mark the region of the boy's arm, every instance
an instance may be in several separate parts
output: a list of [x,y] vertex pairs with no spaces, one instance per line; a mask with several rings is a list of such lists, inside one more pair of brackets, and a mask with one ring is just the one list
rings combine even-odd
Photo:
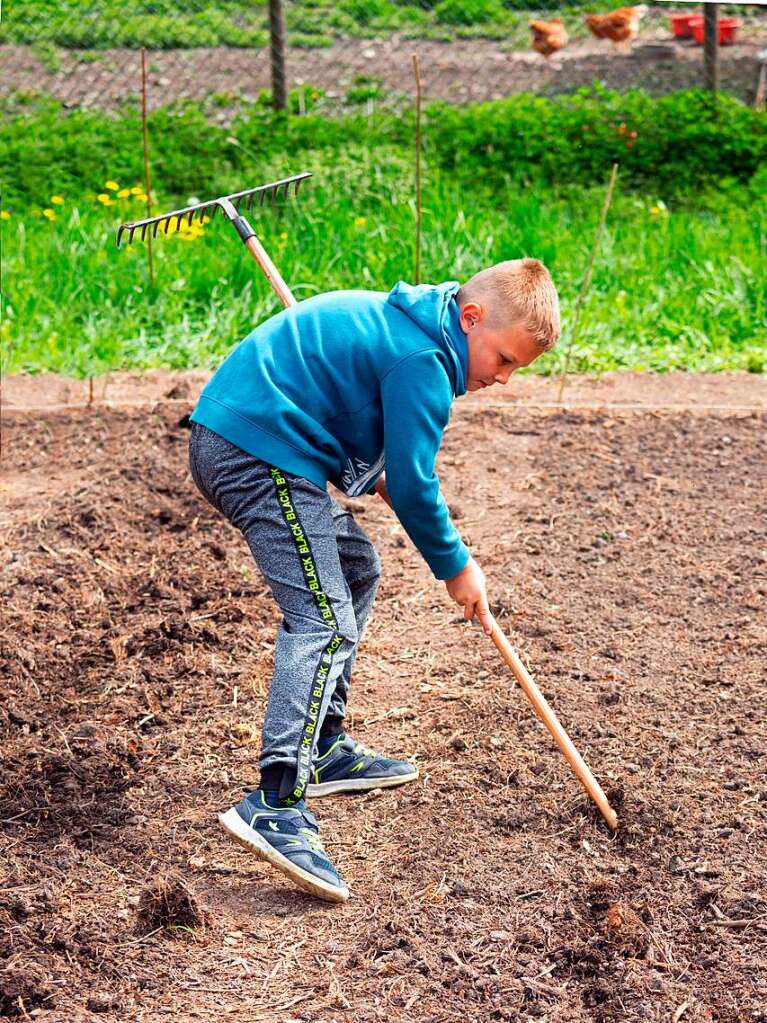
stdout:
[[413,355],[400,362],[382,381],[386,478],[385,486],[393,509],[411,539],[429,565],[436,578],[443,580],[452,578],[463,570],[469,561],[469,552],[451,521],[434,467],[444,429],[448,422],[453,393],[446,369],[436,351],[425,351]]

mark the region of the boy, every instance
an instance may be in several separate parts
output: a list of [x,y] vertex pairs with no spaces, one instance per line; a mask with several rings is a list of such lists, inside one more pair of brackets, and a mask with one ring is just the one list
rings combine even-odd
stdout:
[[347,735],[343,726],[353,663],[378,584],[380,564],[370,541],[351,515],[326,493],[328,480],[348,495],[377,493],[391,506],[416,547],[469,621],[476,616],[487,633],[492,626],[483,574],[452,525],[433,467],[454,397],[498,383],[554,345],[560,330],[557,294],[547,269],[536,259],[506,261],[479,272],[467,282],[414,287],[400,281],[390,293],[353,291],[320,294],[284,311],[257,327],[231,354],[208,383],[193,414],[189,453],[192,476],[205,497],[241,530],[284,615],[279,631],[263,731],[260,786],[219,818],[231,836],[282,871],[300,887],[328,901],[344,902],[350,893],[320,844],[316,819],[305,806],[305,796],[361,791],[407,783],[419,775],[416,766],[371,752]]

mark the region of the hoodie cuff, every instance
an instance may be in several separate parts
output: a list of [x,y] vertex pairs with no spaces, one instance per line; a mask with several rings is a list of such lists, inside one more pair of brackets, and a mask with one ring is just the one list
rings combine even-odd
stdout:
[[452,578],[463,570],[470,560],[470,552],[462,541],[454,554],[435,557],[430,557],[427,561],[436,579],[443,581]]

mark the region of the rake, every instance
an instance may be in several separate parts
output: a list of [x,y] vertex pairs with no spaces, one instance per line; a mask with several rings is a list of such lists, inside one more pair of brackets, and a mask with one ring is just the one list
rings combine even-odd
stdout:
[[124,235],[128,235],[128,244],[132,243],[135,235],[140,232],[140,241],[146,240],[148,234],[155,239],[160,231],[167,236],[175,220],[175,230],[180,230],[182,223],[191,226],[196,217],[201,224],[206,216],[212,221],[219,209],[233,225],[246,247],[261,268],[275,293],[285,307],[295,305],[296,301],[288,287],[241,210],[251,211],[256,204],[262,208],[268,200],[274,206],[280,198],[287,199],[293,186],[293,196],[297,195],[301,182],[312,176],[308,171],[299,174],[260,186],[192,205],[158,216],[120,225],[117,232],[117,247],[119,248]]

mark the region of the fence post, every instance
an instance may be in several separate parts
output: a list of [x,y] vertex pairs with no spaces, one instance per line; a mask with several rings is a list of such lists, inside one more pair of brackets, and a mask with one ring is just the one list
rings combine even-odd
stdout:
[[705,3],[704,8],[704,87],[711,92],[717,92],[719,87],[718,26],[718,3]]
[[282,6],[282,0],[269,0],[270,45],[271,74],[273,102],[275,109],[282,110],[286,109],[287,101],[285,74],[285,30]]

